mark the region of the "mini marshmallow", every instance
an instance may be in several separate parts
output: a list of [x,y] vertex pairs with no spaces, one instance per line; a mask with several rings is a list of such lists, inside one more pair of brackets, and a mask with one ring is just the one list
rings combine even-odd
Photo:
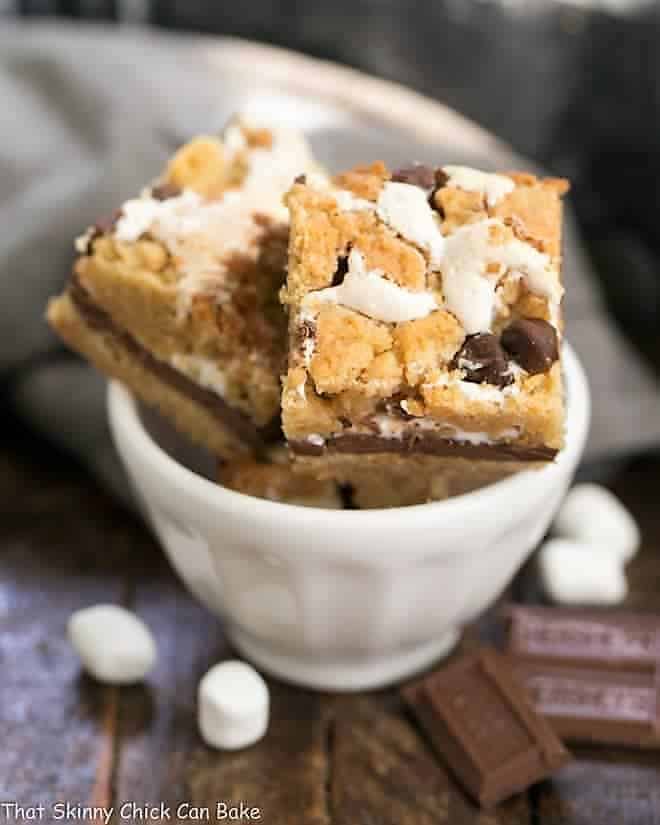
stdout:
[[572,488],[558,512],[553,525],[553,534],[561,537],[603,545],[620,555],[626,561],[630,560],[639,549],[641,538],[639,527],[630,513],[616,497],[608,489],[596,484],[579,484]]
[[435,298],[431,292],[412,292],[385,278],[380,270],[367,270],[363,256],[356,248],[349,253],[348,270],[342,283],[335,287],[330,287],[310,293],[304,301],[303,307],[318,301],[333,302],[354,310],[374,319],[390,323],[399,323],[425,317],[438,308]]
[[157,654],[155,641],[150,631],[141,619],[129,611],[117,605],[103,604],[79,610],[73,613],[68,622],[67,632],[72,645],[79,656],[85,670],[100,682],[120,685],[141,682],[155,665]]
[[228,750],[235,750],[250,746],[263,737],[267,729],[269,717],[269,692],[266,683],[257,671],[249,665],[240,661],[225,661],[211,668],[201,680],[198,690],[198,723],[200,732],[205,742],[212,747]]
[[625,599],[627,592],[627,583],[624,571],[624,560],[619,554],[605,550],[599,545],[559,538],[554,538],[544,543],[540,549],[538,559],[541,582],[544,590],[548,597],[557,603],[569,605],[617,605]]

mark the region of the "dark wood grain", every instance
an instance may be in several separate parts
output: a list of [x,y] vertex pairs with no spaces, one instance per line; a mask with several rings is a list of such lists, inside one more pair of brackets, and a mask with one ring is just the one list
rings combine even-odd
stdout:
[[272,721],[267,738],[257,746],[237,753],[220,753],[204,745],[198,733],[196,723],[196,693],[198,681],[210,666],[233,655],[223,638],[219,622],[195,603],[163,565],[136,581],[132,606],[154,630],[159,646],[159,663],[145,687],[123,691],[119,727],[120,754],[116,774],[116,797],[118,803],[139,800],[145,804],[167,804],[175,821],[185,821],[185,807],[177,819],[176,810],[182,803],[213,812],[219,802],[235,804],[243,802],[260,808],[264,821],[278,823],[326,825],[326,728],[320,695],[271,682]]
[[327,799],[326,784],[328,773],[326,722],[323,715],[322,701],[319,695],[272,683],[272,717],[268,735],[261,743],[243,752],[222,754],[205,749],[198,751],[196,760],[189,770],[189,783],[191,798],[197,804],[214,804],[218,799],[236,803],[241,800],[260,808],[263,820],[272,825],[327,825],[331,822]]
[[115,756],[118,690],[99,686],[80,675],[79,664],[65,638],[66,621],[73,609],[100,601],[120,601],[125,578],[110,561],[109,551],[121,556],[132,522],[79,474],[68,475],[45,471],[39,464],[4,454],[0,460],[0,680],[0,799],[48,805],[59,799],[104,804],[112,799],[111,782]]
[[152,629],[156,638],[159,654],[157,667],[144,686],[137,686],[122,692],[119,727],[120,754],[116,770],[116,798],[119,803],[141,800],[145,805],[164,803],[173,807],[189,798],[186,782],[188,765],[198,745],[195,711],[197,683],[209,666],[227,654],[218,623],[193,601],[163,565],[157,565],[133,581],[130,604]]
[[[488,813],[477,810],[455,783],[404,710],[394,689],[353,696],[316,694],[272,681],[272,721],[267,737],[251,749],[231,754],[214,751],[201,742],[196,726],[196,690],[200,676],[214,663],[231,655],[219,622],[187,595],[143,525],[104,495],[80,470],[37,449],[27,453],[11,438],[0,452],[0,696],[0,798],[49,805],[58,800],[100,805],[128,802],[170,806],[173,822],[178,803],[214,810],[217,802],[246,802],[261,809],[262,822],[291,825],[589,825],[660,825],[660,755],[594,748],[576,750],[576,762],[545,783]],[[123,602],[136,610],[156,633],[160,663],[143,687],[103,688],[82,675],[65,637],[65,623],[72,609],[99,601]],[[630,604],[643,609],[657,609],[660,590],[660,522],[656,501],[660,464],[641,461],[616,479],[616,490],[642,521],[645,548],[629,568]],[[499,630],[496,608],[466,631],[462,650],[484,641],[497,643]],[[529,598],[536,590],[531,569],[506,597]]]
[[374,699],[365,703],[354,699],[352,712],[346,708],[334,723],[331,779],[332,822],[338,825],[354,825],[358,823],[378,823],[384,825],[526,825],[530,822],[530,813],[526,798],[520,795],[486,816],[471,803],[442,766],[400,707],[385,708],[383,700]]

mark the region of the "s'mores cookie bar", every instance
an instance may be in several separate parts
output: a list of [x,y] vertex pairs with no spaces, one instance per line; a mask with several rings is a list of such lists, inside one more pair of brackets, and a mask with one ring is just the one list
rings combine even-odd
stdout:
[[289,216],[281,198],[298,173],[317,168],[304,138],[294,131],[259,128],[238,118],[218,137],[197,137],[177,151],[159,180],[122,206],[111,219],[94,225],[77,242],[78,258],[67,290],[49,305],[48,320],[61,337],[108,375],[124,382],[139,399],[158,407],[183,432],[218,455],[230,458],[255,453],[279,434],[280,378],[285,364],[286,320],[277,296],[284,280]]
[[565,181],[524,174],[490,174],[463,167],[432,168],[417,165],[391,173],[381,162],[325,180],[311,174],[298,179],[286,197],[291,219],[288,279],[281,296],[289,311],[289,357],[282,402],[284,432],[292,449],[321,472],[348,480],[342,469],[408,462],[420,472],[434,472],[465,458],[475,484],[475,460],[511,466],[550,461],[563,446],[564,411],[560,351],[561,331],[561,197],[569,188]]

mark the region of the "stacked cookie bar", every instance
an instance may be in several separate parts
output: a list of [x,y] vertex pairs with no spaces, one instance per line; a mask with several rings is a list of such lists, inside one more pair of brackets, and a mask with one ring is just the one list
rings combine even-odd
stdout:
[[258,128],[238,119],[228,126],[223,137],[197,137],[177,152],[158,181],[124,205],[114,216],[91,227],[77,242],[78,258],[67,290],[49,305],[48,320],[61,337],[107,374],[124,382],[142,401],[159,407],[183,432],[218,455],[229,459],[257,453],[280,435],[280,376],[286,361],[286,319],[277,295],[284,281],[288,238],[288,215],[281,199],[297,172],[318,168],[304,139],[296,132]]
[[[561,198],[567,183],[523,174],[494,175],[462,167],[413,166],[392,172],[379,162],[329,178],[317,165],[304,139],[293,131],[263,128],[236,118],[221,137],[199,137],[180,149],[157,181],[77,241],[79,256],[65,293],[51,302],[47,318],[59,334],[105,373],[124,382],[142,401],[159,407],[184,433],[224,460],[221,481],[234,489],[280,500],[306,499],[339,507],[339,484],[350,488],[358,506],[392,506],[439,498],[469,490],[523,467],[552,460],[562,445],[564,412],[561,367]],[[288,458],[272,446],[288,442]]]
[[307,464],[344,480],[365,464],[456,470],[473,474],[476,465],[493,477],[508,464],[550,461],[562,446],[564,413],[560,357],[562,284],[560,279],[561,199],[567,183],[523,174],[495,175],[461,167],[430,168],[417,165],[394,173],[378,163],[328,180],[312,174],[298,180],[287,196],[291,219],[288,280],[282,296],[289,309],[289,357],[282,402],[284,432],[293,451]]

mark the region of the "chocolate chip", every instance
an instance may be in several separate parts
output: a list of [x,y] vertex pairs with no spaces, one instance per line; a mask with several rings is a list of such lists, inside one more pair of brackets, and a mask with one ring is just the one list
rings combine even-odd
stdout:
[[429,196],[429,203],[432,209],[436,210],[444,220],[444,211],[440,202],[436,197],[437,193],[445,186],[449,179],[447,175],[441,168],[437,168],[434,172],[434,179],[435,183]]
[[504,387],[512,383],[514,379],[509,369],[507,358],[496,336],[490,333],[477,333],[466,338],[462,347],[453,360],[451,367],[461,369],[466,373],[464,380],[473,383],[489,383],[500,387]]
[[306,174],[300,174],[294,178],[294,183],[299,184],[306,184],[307,180],[307,178]]
[[431,167],[421,164],[415,164],[415,165],[397,170],[392,173],[392,181],[415,185],[427,190],[433,188],[435,181],[434,171]]
[[80,252],[84,255],[91,255],[93,250],[93,242],[98,238],[111,233],[122,214],[122,209],[117,209],[111,215],[100,218],[92,225],[86,234],[87,243],[85,249]]
[[534,374],[546,372],[559,357],[559,348],[557,332],[555,328],[545,320],[537,319],[521,319],[515,321],[504,330],[501,339],[502,346],[519,365],[529,373]]
[[437,212],[443,221],[445,217],[445,213],[442,205],[436,197],[436,193],[440,190],[434,189],[431,193],[428,200],[429,204],[433,210]]
[[337,268],[333,276],[332,282],[332,286],[338,286],[342,284],[349,269],[348,262],[348,256],[338,256]]
[[122,215],[122,209],[116,209],[109,216],[105,216],[96,221],[92,227],[95,237],[111,233]]
[[159,201],[164,201],[179,196],[182,190],[174,184],[165,182],[157,185],[152,188],[151,193],[152,198]]

